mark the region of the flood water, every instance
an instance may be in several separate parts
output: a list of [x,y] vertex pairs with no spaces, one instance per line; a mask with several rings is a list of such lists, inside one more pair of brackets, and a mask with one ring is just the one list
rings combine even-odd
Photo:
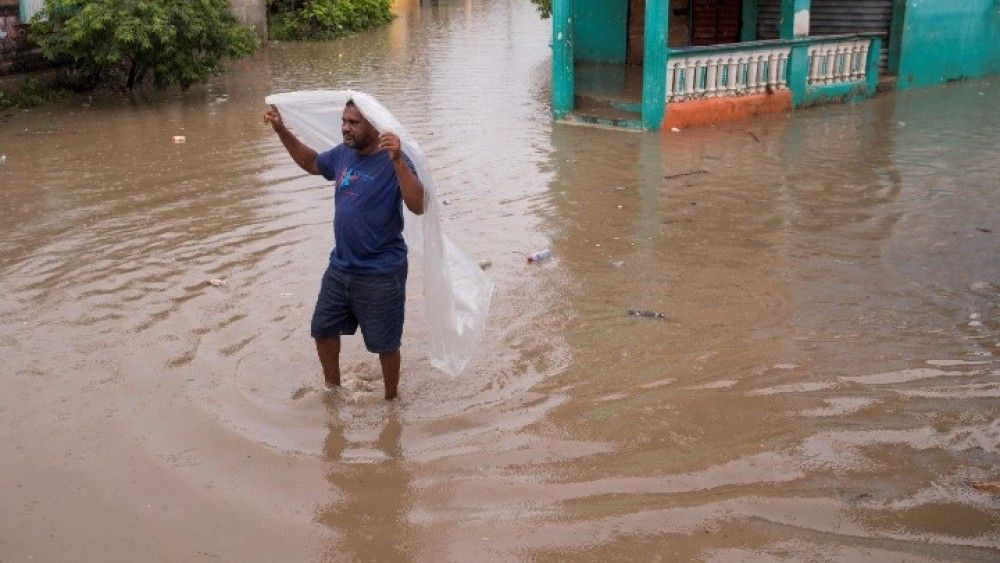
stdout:
[[[975,81],[678,133],[641,134],[550,123],[548,26],[526,0],[403,2],[393,25],[358,37],[322,44],[274,45],[201,91],[135,105],[109,100],[42,108],[0,120],[0,265],[0,561],[243,561],[782,560],[995,560],[1000,554],[1000,498],[970,484],[1000,478],[1000,134],[1000,87]],[[435,372],[425,359],[419,276],[411,269],[400,403],[384,404],[378,364],[356,337],[344,341],[345,393],[325,395],[307,324],[332,240],[332,193],[321,178],[302,175],[261,118],[266,93],[345,86],[378,96],[422,143],[441,186],[445,229],[476,259],[490,260],[497,289],[483,349],[459,379]],[[555,259],[528,266],[523,254],[547,246]],[[629,309],[661,313],[663,318],[628,315]]]

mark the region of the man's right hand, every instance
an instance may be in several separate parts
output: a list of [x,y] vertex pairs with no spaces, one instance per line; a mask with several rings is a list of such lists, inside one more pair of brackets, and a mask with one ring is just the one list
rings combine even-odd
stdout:
[[275,132],[279,133],[286,129],[285,128],[281,114],[275,106],[271,105],[268,110],[264,114],[264,123],[270,124]]

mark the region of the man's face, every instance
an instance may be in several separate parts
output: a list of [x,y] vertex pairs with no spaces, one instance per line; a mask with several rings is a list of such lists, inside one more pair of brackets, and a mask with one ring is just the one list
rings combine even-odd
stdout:
[[378,136],[374,127],[366,120],[356,106],[349,105],[345,107],[342,117],[342,134],[346,145],[357,150],[363,151],[376,144]]

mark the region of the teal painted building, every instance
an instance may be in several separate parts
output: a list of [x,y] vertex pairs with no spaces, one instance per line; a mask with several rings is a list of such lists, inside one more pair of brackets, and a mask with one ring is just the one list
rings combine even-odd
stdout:
[[878,86],[903,89],[1000,73],[1000,0],[707,0],[553,0],[552,98],[554,118],[634,129],[656,130],[676,123],[684,125],[830,102],[855,102],[874,95]]
[[897,86],[901,89],[939,84],[948,81],[980,77],[1000,73],[1000,0],[906,0],[898,15],[899,21],[894,23],[900,30]]
[[43,0],[19,0],[19,9],[20,17],[22,22],[28,22],[36,13],[42,9],[43,5]]

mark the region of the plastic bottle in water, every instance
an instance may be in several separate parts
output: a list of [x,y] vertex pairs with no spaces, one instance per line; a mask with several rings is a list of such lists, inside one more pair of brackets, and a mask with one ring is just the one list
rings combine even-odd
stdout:
[[527,256],[527,262],[532,263],[545,261],[551,258],[552,254],[550,250],[546,248],[532,253]]

